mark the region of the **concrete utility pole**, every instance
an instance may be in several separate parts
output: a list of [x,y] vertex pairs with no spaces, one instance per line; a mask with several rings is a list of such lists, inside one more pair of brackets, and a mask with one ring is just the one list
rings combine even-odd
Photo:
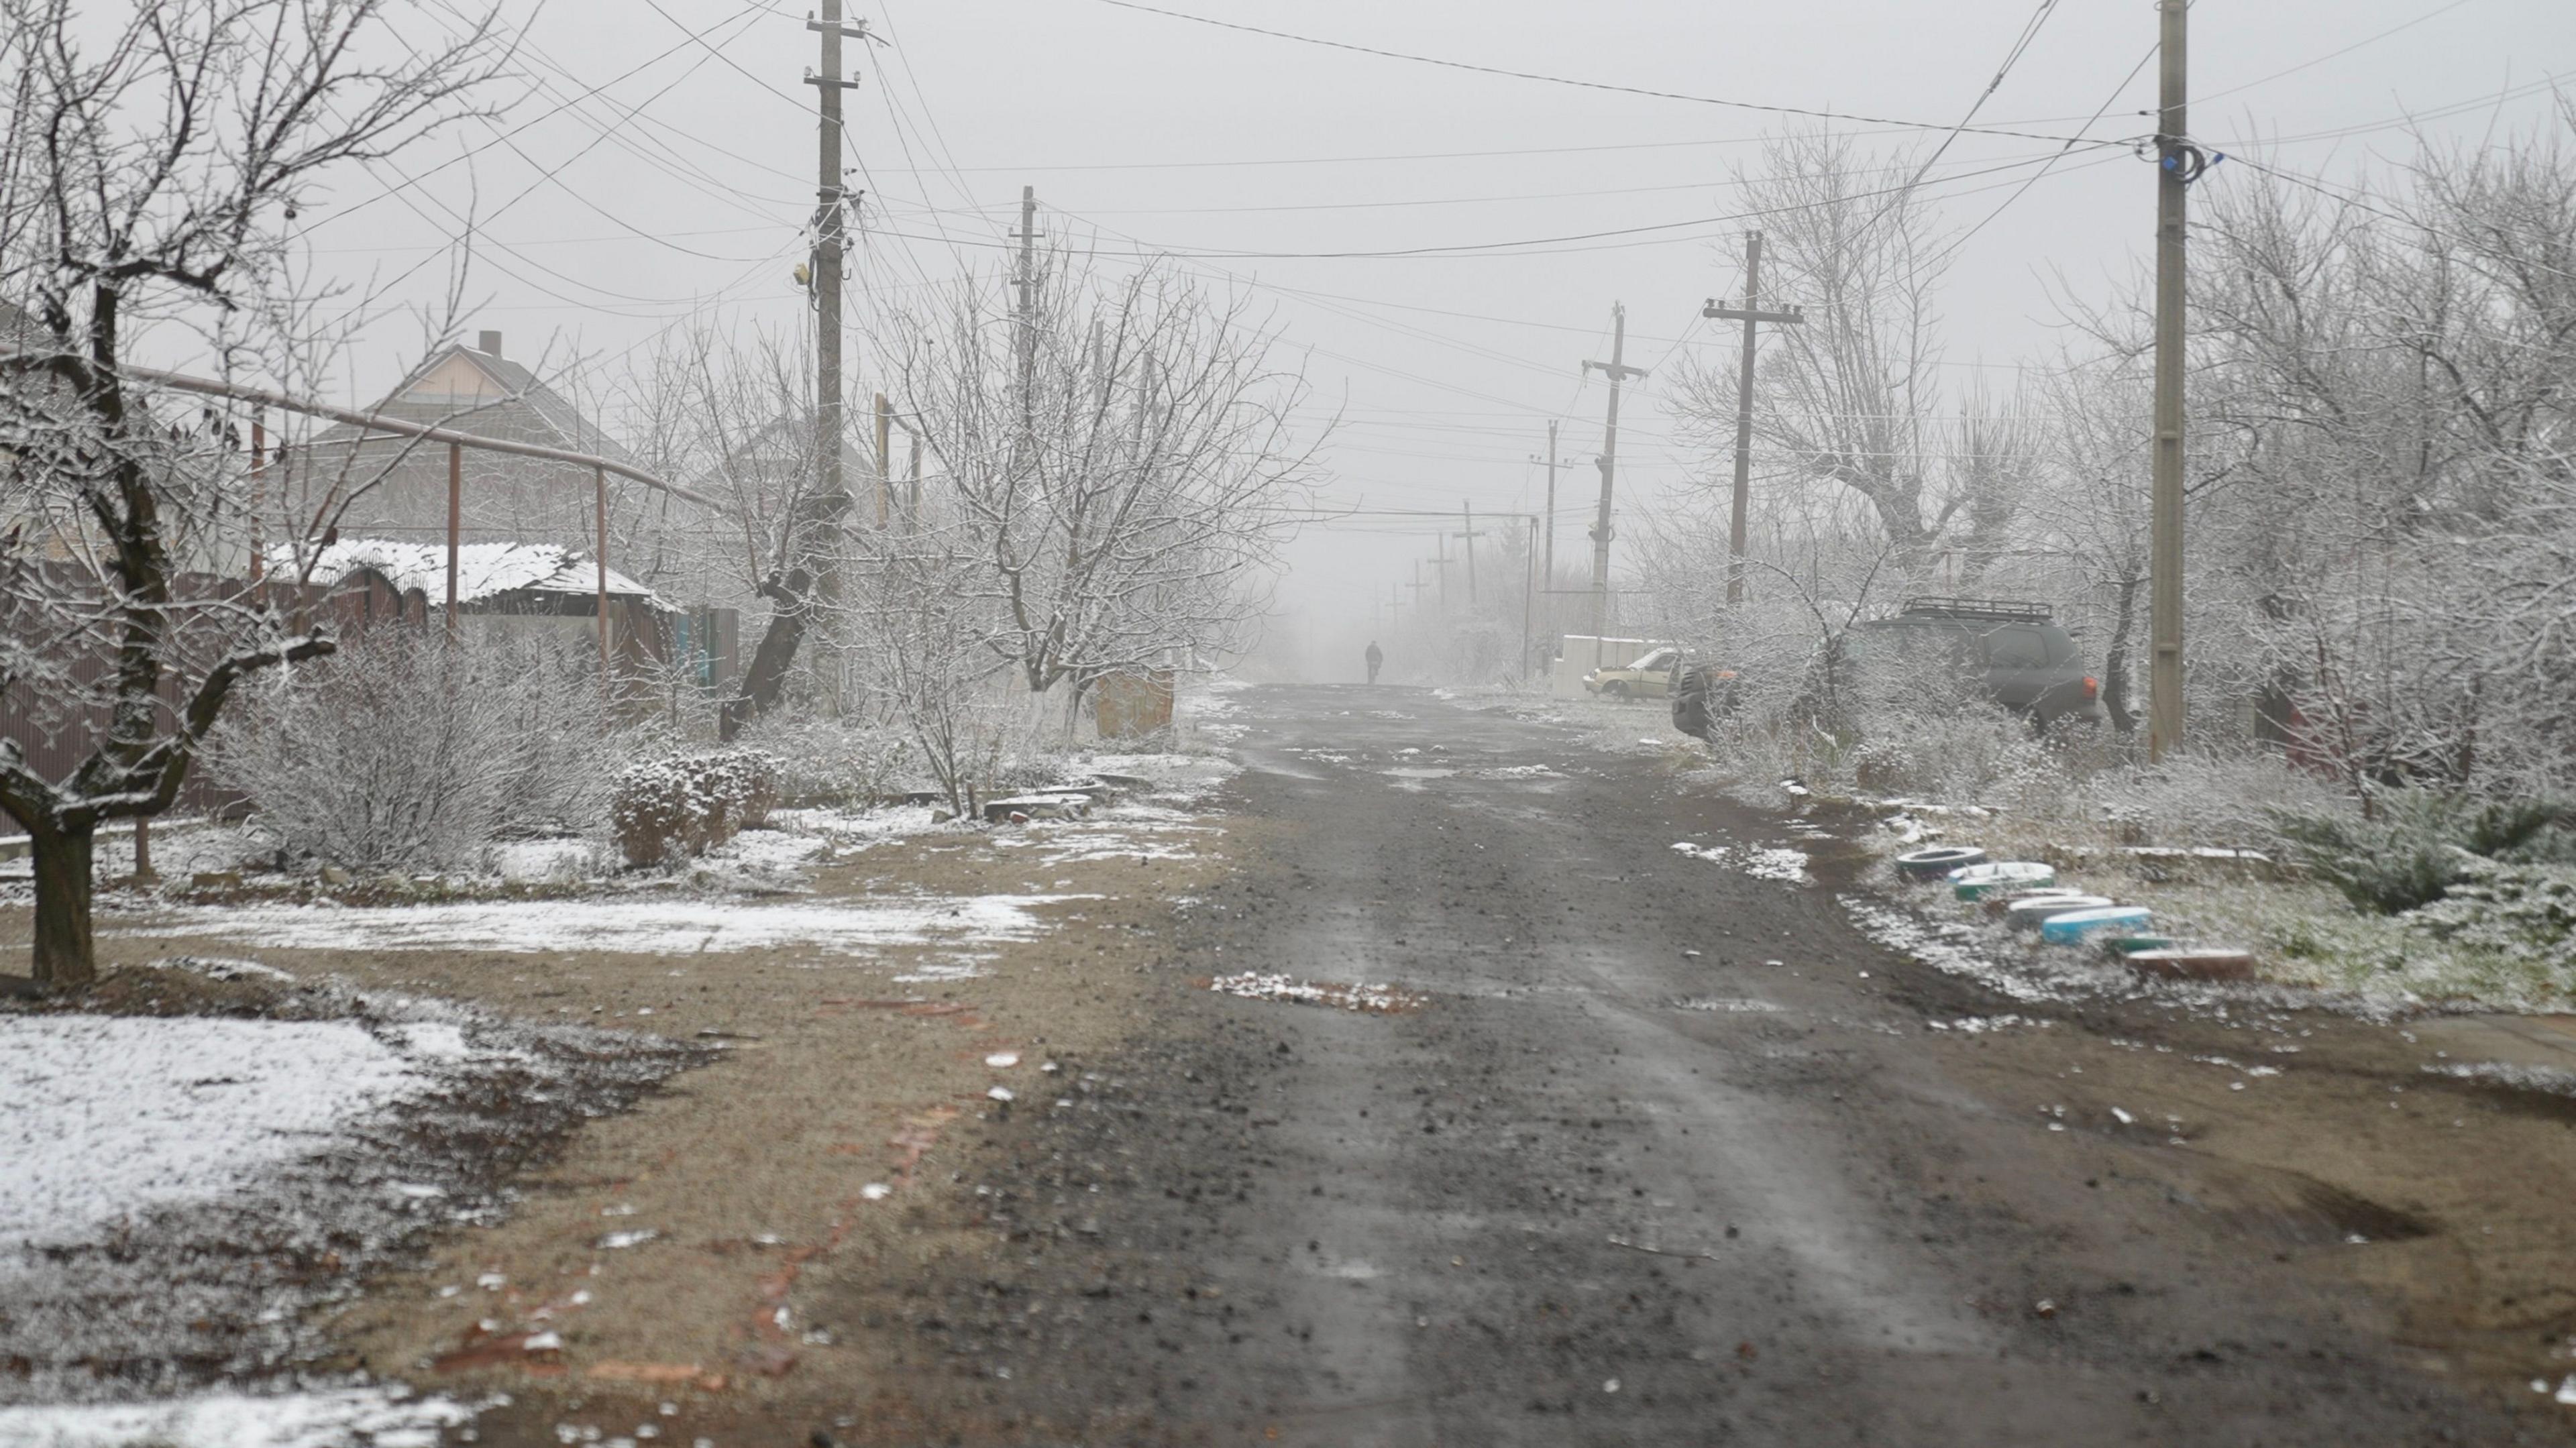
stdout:
[[[1555,532],[1558,421],[1551,420],[1547,425],[1548,447],[1544,462],[1547,474],[1544,555],[1542,574],[1545,586],[1554,587],[1553,561],[1553,547]],[[1533,456],[1533,462],[1541,460]]]
[[[842,446],[845,431],[842,377],[842,290],[847,191],[842,183],[843,95],[859,83],[842,77],[842,40],[866,38],[865,26],[843,24],[840,0],[821,0],[821,18],[805,22],[821,39],[821,72],[805,77],[819,92],[819,128],[817,239],[813,272],[817,318],[817,436],[821,503],[837,516],[846,499]],[[837,581],[836,570],[826,569],[827,596]]]
[[1597,638],[1606,626],[1610,543],[1613,535],[1612,516],[1619,410],[1622,383],[1626,378],[1647,376],[1647,370],[1624,365],[1624,305],[1614,303],[1614,344],[1612,360],[1607,364],[1586,360],[1584,370],[1600,370],[1610,378],[1606,417],[1604,449],[1597,462],[1602,477],[1596,520],[1590,534],[1594,542],[1593,579],[1595,598],[1595,634]]
[[1474,547],[1475,532],[1473,526],[1472,505],[1462,500],[1462,515],[1464,523],[1465,555],[1469,605],[1472,611],[1477,601],[1477,592]]
[[1704,306],[1703,317],[1742,321],[1742,333],[1730,527],[1730,550],[1726,600],[1731,604],[1741,602],[1744,590],[1749,498],[1750,448],[1757,324],[1764,322],[1793,325],[1803,323],[1802,309],[1766,312],[1759,310],[1759,280],[1762,232],[1752,231],[1747,238],[1744,305],[1740,308],[1723,307],[1713,298]]
[[1532,610],[1538,586],[1535,570],[1537,564],[1539,520],[1532,517],[1527,561],[1525,565],[1525,581],[1523,619],[1523,637],[1519,669],[1526,671],[1532,667]]
[[878,475],[877,502],[877,520],[880,530],[889,527],[894,484],[891,469],[891,441],[892,411],[890,401],[881,391],[874,396],[875,462]]
[[[1035,440],[1034,430],[1037,280],[1034,253],[1036,205],[1033,186],[1024,186],[1021,201],[1020,229],[1013,236],[1019,243],[1019,274],[1013,283],[1016,293],[1018,364],[1022,445],[1033,452]],[[1023,464],[1035,461],[1032,455]]]
[[2186,191],[2206,164],[2198,150],[2187,142],[2186,0],[2161,0],[2158,208],[2151,513],[2151,635],[2149,757],[2153,762],[2182,743],[2184,728],[2183,589]]

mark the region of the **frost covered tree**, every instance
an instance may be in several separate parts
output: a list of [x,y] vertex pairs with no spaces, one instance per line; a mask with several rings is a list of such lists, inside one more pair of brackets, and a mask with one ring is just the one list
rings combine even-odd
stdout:
[[2193,615],[2195,685],[2261,701],[2262,727],[2363,794],[2402,779],[2502,792],[2576,784],[2576,736],[2565,703],[2576,691],[2576,449],[2576,104],[2562,102],[2553,124],[2468,151],[2424,147],[2399,173],[2323,188],[2249,168],[2211,198],[2196,264]]
[[1158,263],[1112,279],[1061,247],[1042,257],[1029,306],[1015,310],[988,278],[967,277],[926,310],[899,319],[886,338],[899,409],[916,420],[940,478],[927,503],[938,550],[977,563],[958,585],[990,606],[987,649],[1013,667],[1032,693],[1067,684],[1076,696],[1112,672],[1190,665],[1243,648],[1263,611],[1265,577],[1305,500],[1313,444],[1295,437],[1289,415],[1305,396],[1303,377],[1271,361],[1274,340],[1236,299],[1215,298]]
[[[1781,483],[1821,488],[1836,503],[1858,505],[1896,549],[1902,569],[1921,567],[1968,494],[1943,473],[1951,448],[1937,368],[1942,352],[1936,297],[1948,255],[1926,200],[1915,189],[1889,185],[1916,168],[1906,156],[1874,157],[1850,137],[1806,128],[1781,135],[1764,147],[1760,173],[1741,176],[1746,209],[1762,215],[1767,275],[1762,303],[1803,306],[1805,325],[1766,329],[1755,385],[1754,434],[1757,448],[1789,474]],[[1739,374],[1731,358],[1685,368],[1673,400],[1688,437],[1717,451],[1732,448]]]
[[[32,969],[41,986],[77,986],[95,973],[90,905],[94,834],[104,821],[152,816],[174,803],[198,747],[244,676],[330,653],[333,640],[267,607],[242,579],[250,544],[234,439],[196,403],[183,403],[135,372],[136,345],[219,372],[282,372],[318,345],[287,228],[333,170],[384,156],[462,113],[497,58],[488,20],[422,49],[389,34],[390,0],[183,0],[103,6],[78,0],[0,0],[0,299],[9,325],[0,329],[0,690],[14,735],[0,741],[0,808],[31,836],[38,883]],[[96,741],[67,773],[38,770],[25,746],[40,734]]]

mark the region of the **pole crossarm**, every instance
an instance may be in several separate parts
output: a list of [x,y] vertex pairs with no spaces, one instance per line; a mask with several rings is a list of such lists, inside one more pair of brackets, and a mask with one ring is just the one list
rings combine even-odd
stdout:
[[[218,397],[344,423],[367,432],[381,432],[468,448],[595,468],[695,504],[720,511],[725,507],[717,499],[618,460],[535,443],[493,438],[456,429],[331,405],[261,388],[162,370],[128,365],[119,369],[122,376],[178,391]],[[24,349],[0,344],[0,354],[22,354]]]
[[1804,324],[1803,309],[1792,309],[1786,312],[1736,308],[1724,306],[1712,299],[1703,307],[1703,318],[1783,324]]

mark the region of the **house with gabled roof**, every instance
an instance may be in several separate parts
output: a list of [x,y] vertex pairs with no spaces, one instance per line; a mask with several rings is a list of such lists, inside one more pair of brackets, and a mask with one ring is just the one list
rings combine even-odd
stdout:
[[[626,461],[627,451],[529,367],[502,355],[502,333],[483,330],[473,346],[451,345],[422,360],[390,393],[365,410],[388,417],[507,441],[527,442]],[[334,477],[344,478],[352,496],[336,521],[340,534],[444,545],[447,535],[450,482],[448,448],[392,435],[361,436],[358,428],[340,423],[316,435],[292,465],[303,474],[305,496]],[[468,448],[459,457],[460,541],[472,543],[541,543],[572,548],[596,546],[596,484],[590,468]]]

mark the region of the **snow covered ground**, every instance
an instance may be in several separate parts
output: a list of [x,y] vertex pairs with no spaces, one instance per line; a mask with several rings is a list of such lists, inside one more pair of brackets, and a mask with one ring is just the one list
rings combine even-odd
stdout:
[[153,1403],[0,1407],[0,1443],[13,1448],[322,1448],[436,1448],[443,1428],[465,1424],[474,1415],[469,1407],[441,1397],[412,1398],[379,1386],[265,1397],[221,1392]]
[[224,1195],[277,1165],[327,1145],[354,1119],[429,1083],[402,1045],[353,1022],[32,1014],[0,1019],[0,1115],[0,1284],[28,1245],[82,1242],[117,1220],[143,1209]]
[[480,901],[385,907],[276,904],[184,907],[158,912],[141,928],[113,932],[131,936],[185,936],[282,949],[359,950],[460,950],[529,953],[589,951],[655,954],[701,954],[796,946],[845,955],[865,955],[883,947],[1032,939],[1045,928],[1031,908],[1086,897],[1042,894],[993,894],[806,903],[684,898]]

